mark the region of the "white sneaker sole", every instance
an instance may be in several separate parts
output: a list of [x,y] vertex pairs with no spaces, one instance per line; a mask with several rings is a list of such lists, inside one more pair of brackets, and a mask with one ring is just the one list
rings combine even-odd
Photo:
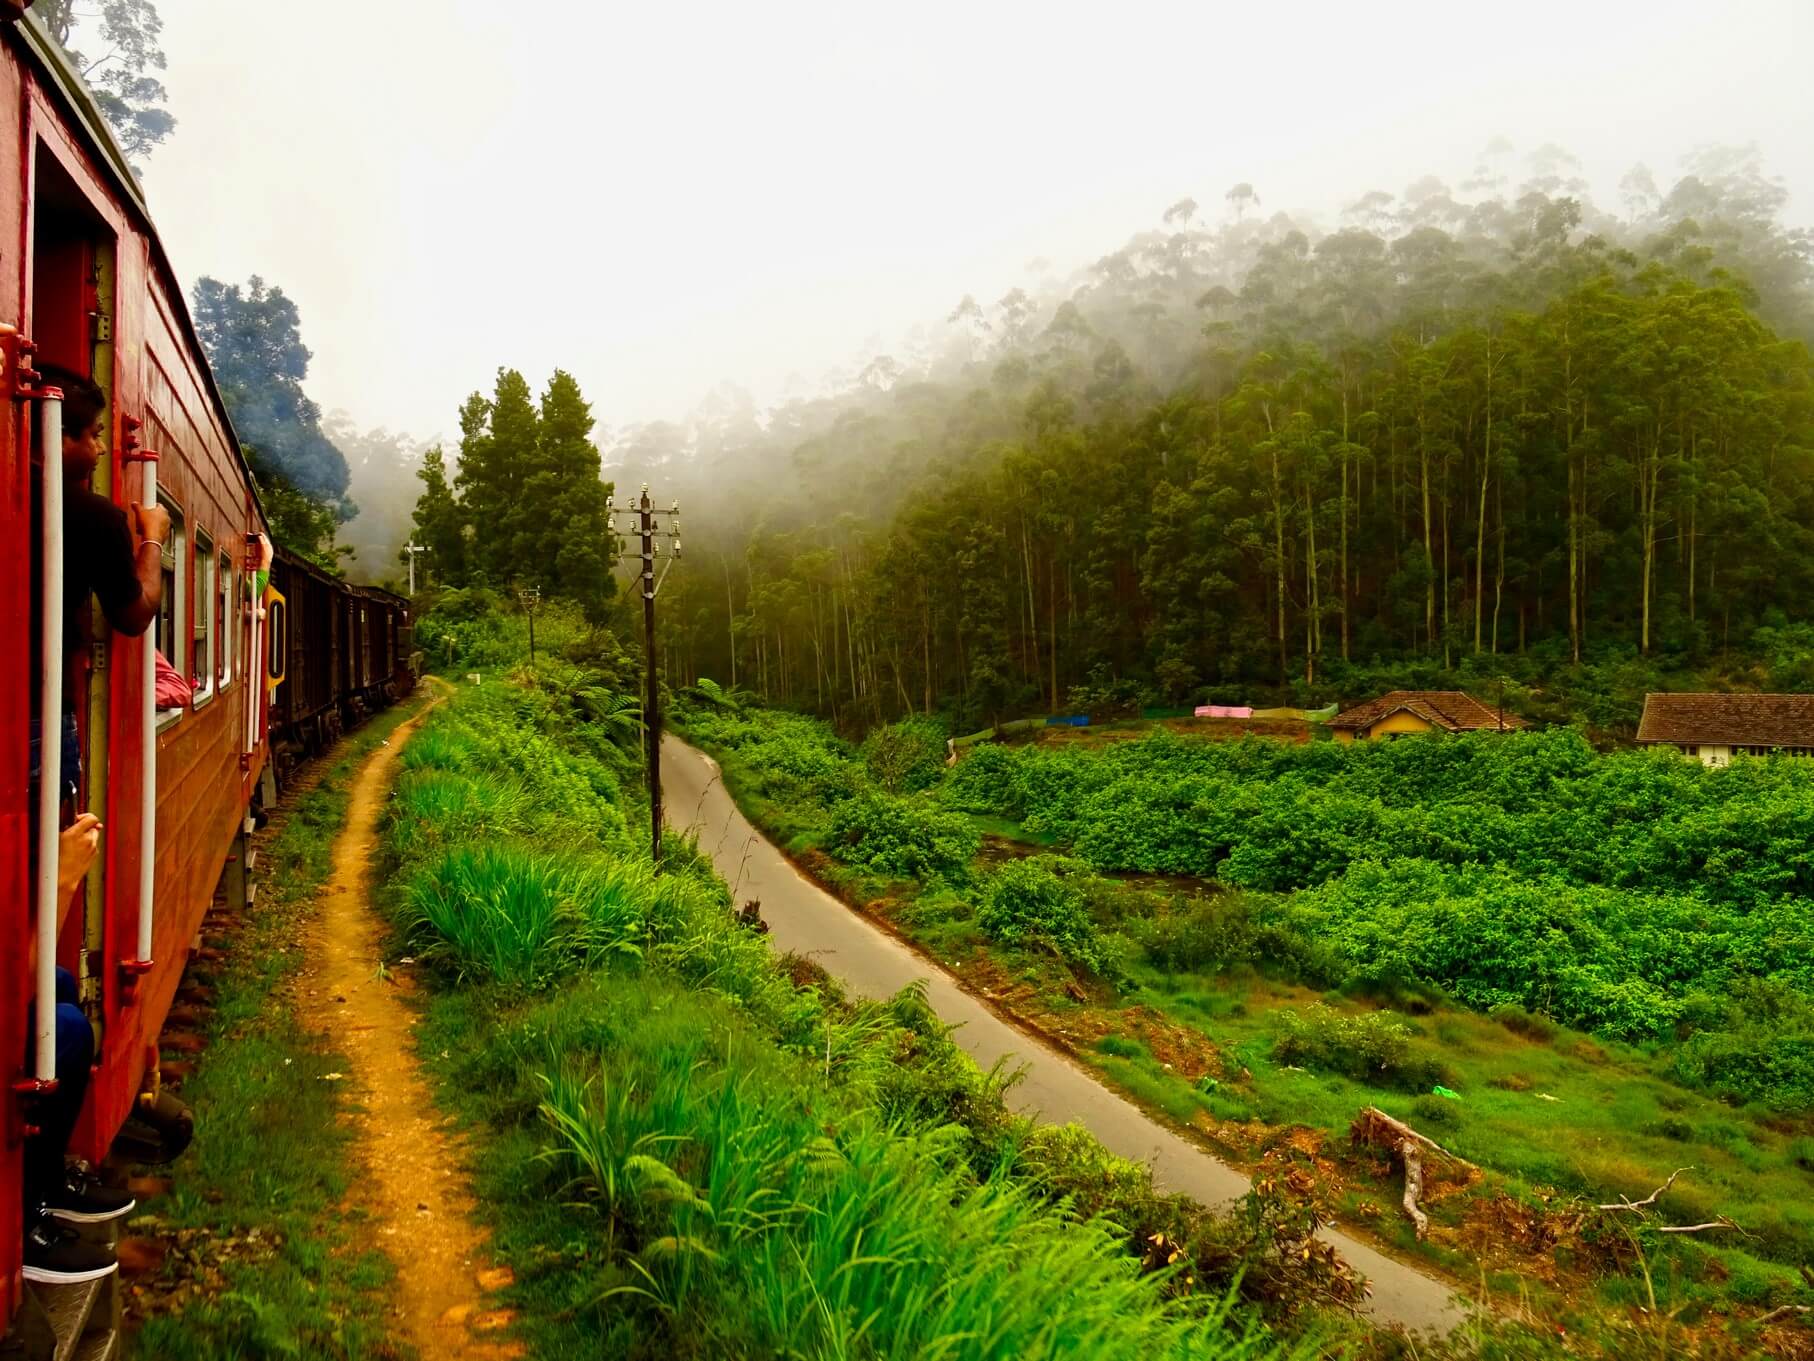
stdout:
[[103,1212],[84,1212],[52,1207],[47,1212],[54,1218],[66,1223],[83,1225],[105,1223],[129,1215],[136,1207],[136,1199],[115,1210]]
[[59,1284],[77,1284],[100,1279],[118,1272],[118,1266],[117,1262],[85,1271],[59,1271],[27,1264],[23,1268],[23,1279],[34,1283],[54,1285]]

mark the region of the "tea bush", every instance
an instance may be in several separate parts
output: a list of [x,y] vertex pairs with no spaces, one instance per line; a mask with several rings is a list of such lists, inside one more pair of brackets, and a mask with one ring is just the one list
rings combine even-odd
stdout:
[[1288,1009],[1279,1012],[1281,1027],[1270,1052],[1275,1061],[1318,1071],[1337,1072],[1366,1082],[1421,1092],[1442,1081],[1444,1073],[1440,1065],[1415,1055],[1408,1026],[1379,1013],[1342,1014],[1318,1002],[1302,1014]]
[[923,718],[909,718],[874,730],[864,742],[861,751],[868,775],[886,793],[922,792],[937,784],[944,773],[946,732],[942,724]]
[[1014,818],[1021,816],[1022,808],[1016,777],[1019,765],[1007,748],[991,743],[978,746],[964,753],[945,778],[940,792],[942,800],[950,806],[961,811],[976,813],[991,813]]
[[1048,948],[1066,961],[1098,973],[1109,972],[1110,957],[1087,907],[1085,896],[1072,879],[1079,866],[1056,857],[1042,856],[1006,862],[985,883],[977,913],[977,924],[993,939],[1012,946]]
[[968,876],[970,862],[981,846],[981,836],[964,817],[944,811],[925,797],[892,795],[864,789],[832,807],[829,850],[838,859],[867,870],[899,878],[962,880]]

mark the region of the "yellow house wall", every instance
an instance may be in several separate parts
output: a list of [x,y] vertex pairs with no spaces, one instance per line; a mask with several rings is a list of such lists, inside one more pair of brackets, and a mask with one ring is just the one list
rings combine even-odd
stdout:
[[1389,715],[1365,730],[1365,737],[1369,740],[1376,740],[1386,736],[1398,734],[1425,733],[1432,731],[1432,724],[1408,711],[1401,711]]

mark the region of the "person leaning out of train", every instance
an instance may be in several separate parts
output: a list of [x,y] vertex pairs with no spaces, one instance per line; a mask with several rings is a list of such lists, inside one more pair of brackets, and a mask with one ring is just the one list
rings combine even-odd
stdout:
[[[89,598],[97,598],[110,627],[124,635],[139,637],[155,621],[163,595],[162,548],[170,530],[170,514],[160,506],[131,505],[129,514],[89,486],[103,451],[106,394],[90,380],[46,366],[44,379],[64,392],[62,452],[64,483],[64,651],[66,670],[60,740],[60,774],[64,802],[71,805],[80,785],[81,750],[75,715],[78,697],[84,692],[82,672],[89,654]],[[41,738],[35,718],[31,735],[33,772],[38,769]],[[34,543],[34,562],[41,556]]]
[[[162,594],[161,549],[171,521],[162,507],[132,505],[130,516],[88,486],[103,450],[105,395],[96,385],[74,374],[46,371],[46,381],[63,389],[64,562],[66,679],[60,737],[54,758],[60,789],[60,816],[71,820],[59,840],[59,933],[98,852],[100,824],[92,815],[74,816],[81,789],[81,746],[75,717],[88,652],[89,599],[97,599],[109,624],[124,635],[140,635],[155,621]],[[130,1195],[102,1186],[82,1164],[70,1162],[66,1153],[86,1095],[95,1042],[94,1029],[80,1006],[75,977],[60,967],[56,972],[57,1088],[41,1102],[35,1117],[39,1132],[28,1141],[25,1153],[25,1276],[42,1282],[91,1280],[116,1270],[112,1251],[82,1239],[69,1225],[103,1222],[127,1214],[135,1205]],[[31,775],[34,786],[47,765],[44,738],[33,726]]]

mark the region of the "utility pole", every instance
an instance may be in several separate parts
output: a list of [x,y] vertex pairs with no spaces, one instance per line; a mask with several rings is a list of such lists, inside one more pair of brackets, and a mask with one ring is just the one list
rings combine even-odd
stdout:
[[[664,555],[659,538],[664,532],[657,519],[658,514],[646,483],[642,485],[640,498],[628,507],[629,525],[621,532],[640,539],[639,566],[636,576],[641,588],[645,639],[645,683],[644,710],[647,773],[650,801],[652,859],[659,869],[662,851],[662,813],[660,765],[661,717],[657,664],[655,599],[668,571],[681,555],[678,501],[673,502],[670,509],[671,520],[665,532],[671,543]],[[615,497],[607,498],[607,511],[613,531],[617,533]],[[663,555],[669,559],[658,581],[654,569],[655,560]]]
[[416,564],[416,555],[429,551],[425,546],[416,545],[412,542],[404,546],[404,551],[408,556],[408,588],[409,594],[412,599],[416,592],[416,582],[415,578]]
[[529,588],[520,588],[518,592],[519,599],[528,617],[529,643],[529,660],[532,668],[535,662],[535,642],[534,627],[535,611],[540,601],[540,591],[538,586]]

